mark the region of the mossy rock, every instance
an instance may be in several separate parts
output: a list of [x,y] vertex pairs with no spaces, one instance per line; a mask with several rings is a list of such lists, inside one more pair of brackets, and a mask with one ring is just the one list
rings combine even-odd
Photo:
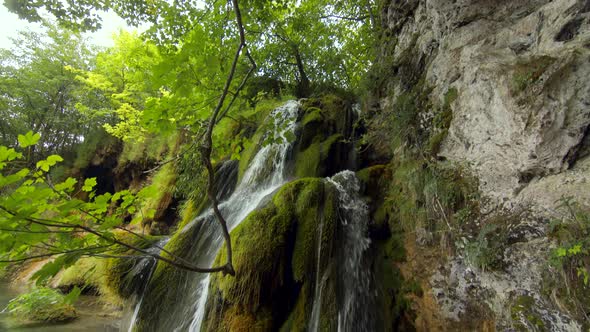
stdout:
[[43,288],[36,288],[29,292],[21,295],[12,300],[7,306],[7,310],[16,320],[24,322],[45,322],[54,323],[71,321],[79,316],[75,309],[65,296],[60,293],[56,290],[41,287]]
[[[115,292],[117,296],[123,299],[127,299],[142,292],[149,272],[153,267],[155,263],[153,259],[144,257],[139,259],[133,256],[138,254],[131,250],[123,250],[116,253],[117,254],[129,257],[111,258],[105,261],[105,271],[104,275],[107,287]],[[148,236],[143,239],[138,238],[127,242],[141,249],[147,249],[151,247],[161,238],[158,237]]]
[[335,134],[322,141],[317,137],[311,145],[304,150],[296,153],[295,158],[295,175],[300,178],[303,177],[315,177],[313,176],[323,177],[332,175],[341,170],[347,168],[350,145],[341,134]]
[[532,296],[526,295],[520,295],[514,302],[511,308],[511,316],[514,328],[518,331],[543,331],[547,330],[541,314],[535,310],[535,300]]
[[[134,257],[138,253],[119,246],[107,253],[110,254],[128,257],[112,258],[85,257],[80,259],[73,265],[62,271],[52,280],[51,285],[62,290],[68,291],[78,286],[84,293],[99,295],[102,303],[113,306],[122,306],[126,299],[139,292],[143,287],[145,280],[139,275],[135,274],[137,265],[142,261]],[[114,233],[117,239],[141,249],[149,248],[161,238],[147,235],[141,238],[126,232],[121,231]]]
[[390,234],[389,223],[392,212],[392,207],[390,203],[385,200],[390,183],[392,179],[392,173],[386,165],[376,165],[359,170],[356,174],[361,182],[361,193],[365,196],[370,208],[369,212],[371,217],[370,230],[371,237],[375,239],[379,238],[384,239],[388,238]]
[[300,132],[299,143],[299,148],[302,149],[309,147],[319,134],[324,134],[325,132],[322,127],[324,120],[321,109],[314,107],[310,107],[305,109],[303,117],[300,123],[301,128]]
[[378,302],[376,308],[379,309],[378,317],[383,319],[379,322],[381,329],[387,331],[404,330],[412,325],[411,319],[408,321],[411,315],[411,300],[407,298],[408,293],[419,293],[421,290],[415,282],[405,280],[397,265],[401,262],[404,262],[406,258],[406,253],[403,243],[403,235],[399,229],[392,231],[391,237],[384,239],[377,239],[374,244],[375,248],[375,257],[374,272]]
[[[320,179],[306,178],[289,183],[282,187],[264,207],[253,212],[237,227],[231,232],[236,277],[217,274],[212,276],[204,325],[204,330],[219,331],[233,331],[232,322],[239,322],[240,330],[277,330],[282,327],[291,331],[304,331],[311,315],[317,266],[330,266],[329,261],[334,252],[338,202],[336,190]],[[335,310],[335,298],[326,295],[322,307],[328,309],[330,303]],[[216,265],[226,260],[226,254],[223,249],[217,256]],[[329,319],[325,324],[335,327],[335,322]],[[317,256],[319,242],[321,256],[319,263]],[[335,292],[326,290],[327,295]],[[333,318],[337,315],[324,315]],[[323,273],[335,273],[331,270]],[[329,283],[328,287],[336,287]]]
[[341,134],[348,139],[352,132],[352,124],[354,117],[352,110],[352,106],[349,101],[346,101],[334,95],[326,95],[319,98],[306,99],[302,101],[302,113],[300,123],[300,144],[299,149],[304,150],[314,141],[322,141],[335,134]]

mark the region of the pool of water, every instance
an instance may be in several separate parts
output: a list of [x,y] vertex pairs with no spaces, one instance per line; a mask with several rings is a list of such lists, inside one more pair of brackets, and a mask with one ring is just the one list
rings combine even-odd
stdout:
[[[26,324],[19,324],[12,319],[8,313],[0,313],[0,331],[21,332],[72,332],[76,331],[101,332],[114,332],[119,330],[120,319],[105,311],[99,303],[97,303],[96,298],[91,296],[81,296],[75,306],[79,314],[79,318],[73,321],[63,324],[34,323]],[[24,287],[16,287],[4,282],[0,282],[0,311],[4,310],[7,304],[10,300],[26,290]]]

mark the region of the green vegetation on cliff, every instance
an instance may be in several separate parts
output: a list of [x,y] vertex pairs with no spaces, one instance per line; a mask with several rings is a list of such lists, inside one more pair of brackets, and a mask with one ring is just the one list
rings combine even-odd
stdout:
[[[243,326],[260,326],[266,330],[279,328],[284,324],[289,324],[289,330],[304,330],[310,316],[314,284],[320,276],[317,275],[318,259],[322,260],[320,267],[330,263],[325,260],[335,248],[334,238],[336,230],[337,214],[337,198],[333,189],[320,179],[309,178],[295,181],[283,186],[264,207],[250,214],[232,233],[235,258],[236,277],[218,275],[214,275],[211,281],[210,294],[214,294],[209,301],[205,324],[206,330],[231,330],[236,326],[248,323]],[[223,261],[225,252],[221,251],[216,260]],[[322,256],[318,258],[318,240],[321,246],[320,251]]]

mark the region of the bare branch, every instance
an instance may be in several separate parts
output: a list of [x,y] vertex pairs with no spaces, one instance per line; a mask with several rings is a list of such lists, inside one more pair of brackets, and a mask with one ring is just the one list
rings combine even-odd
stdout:
[[[211,115],[205,136],[200,149],[201,153],[202,161],[206,168],[208,173],[208,181],[207,194],[211,202],[214,213],[222,229],[227,253],[227,260],[225,266],[221,267],[223,272],[231,275],[235,275],[235,271],[233,267],[232,258],[231,240],[226,221],[219,208],[214,186],[215,172],[211,162],[212,142],[212,135],[215,124],[217,124],[219,115],[229,91],[231,84],[233,81],[237,66],[242,51],[246,46],[246,42],[244,29],[240,9],[238,4],[238,0],[232,0],[238,28],[239,32],[240,42],[236,50],[232,64],[221,96],[216,107]],[[234,96],[220,118],[227,113],[239,92],[242,89],[250,75],[256,67],[256,64],[248,51],[246,51],[246,55],[252,65],[248,73],[244,78],[238,87]]]

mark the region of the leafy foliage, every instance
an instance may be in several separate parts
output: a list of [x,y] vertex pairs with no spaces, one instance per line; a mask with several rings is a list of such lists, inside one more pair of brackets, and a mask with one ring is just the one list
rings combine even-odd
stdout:
[[[115,244],[124,245],[115,230],[123,224],[123,216],[127,213],[133,213],[137,208],[138,197],[147,195],[147,190],[139,192],[137,196],[126,190],[115,193],[106,193],[98,196],[94,189],[97,184],[96,178],[85,179],[80,185],[76,179],[70,178],[58,183],[52,183],[48,173],[58,163],[64,161],[59,155],[52,155],[43,160],[38,161],[34,169],[11,167],[11,164],[23,160],[23,153],[0,146],[0,163],[2,172],[0,176],[0,190],[4,193],[0,197],[0,263],[18,262],[32,258],[58,257],[47,263],[34,276],[41,284],[63,268],[71,265],[82,256],[90,256],[114,249]],[[21,146],[27,147],[39,137],[30,133],[21,138]],[[83,192],[87,193],[88,200],[79,199]]]
[[563,198],[561,206],[567,210],[568,214],[568,218],[553,222],[552,232],[559,241],[559,245],[552,253],[554,263],[566,270],[571,272],[571,276],[586,287],[590,287],[590,266],[589,262],[590,256],[590,213],[587,209],[568,198]]
[[33,137],[18,135],[31,130],[36,133],[39,144],[29,151],[35,159],[54,153],[61,153],[72,148],[84,138],[95,124],[90,118],[79,112],[75,107],[77,103],[89,104],[94,99],[92,95],[85,94],[76,81],[74,73],[66,68],[75,68],[79,70],[87,70],[91,68],[93,52],[85,43],[81,36],[59,29],[46,23],[47,33],[21,32],[18,38],[12,41],[16,45],[12,50],[0,50],[0,116],[3,120],[0,124],[0,144],[9,146],[29,142],[25,147],[33,142]]

